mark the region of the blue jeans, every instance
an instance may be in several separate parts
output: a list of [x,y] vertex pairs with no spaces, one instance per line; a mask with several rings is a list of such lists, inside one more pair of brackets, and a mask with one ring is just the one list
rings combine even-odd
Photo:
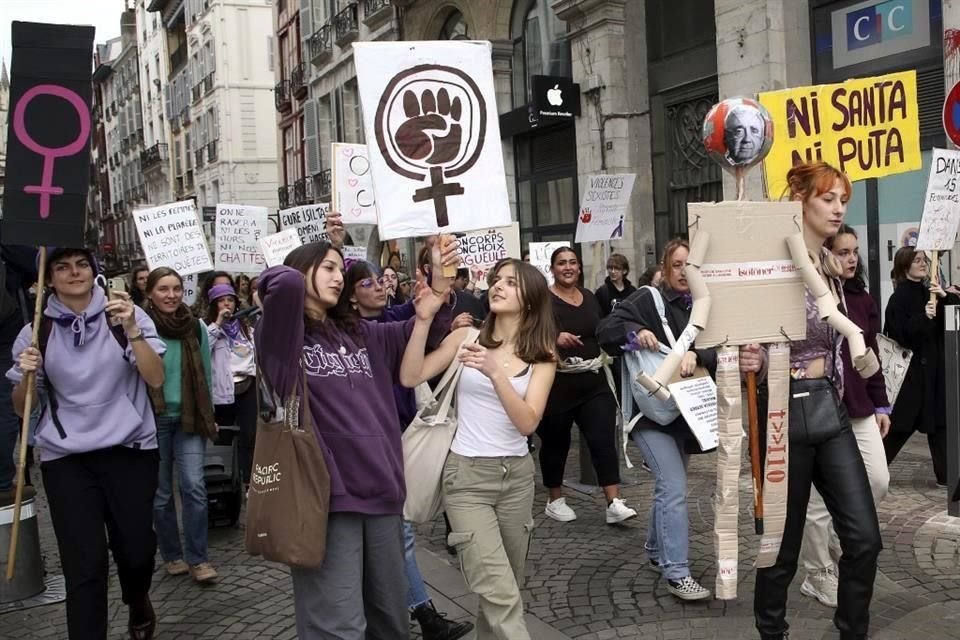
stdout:
[[407,599],[409,608],[413,609],[422,604],[428,603],[431,599],[426,590],[425,585],[417,564],[416,555],[415,525],[409,521],[403,520],[405,572],[408,584],[408,594]]
[[[153,505],[154,521],[160,552],[164,562],[184,559],[191,567],[208,561],[207,541],[208,513],[207,493],[203,475],[205,455],[206,440],[203,436],[184,432],[179,417],[157,417],[158,446],[160,458],[159,482]],[[174,461],[178,471],[177,480],[180,493],[186,555],[181,546],[175,503],[173,495],[173,473]]]
[[635,428],[631,434],[632,441],[641,449],[644,459],[656,478],[653,502],[650,513],[645,549],[650,559],[658,563],[665,578],[675,581],[690,575],[688,563],[688,547],[689,523],[687,501],[687,479],[686,470],[689,457],[685,452],[682,436],[684,427],[681,421],[671,433],[652,428]]

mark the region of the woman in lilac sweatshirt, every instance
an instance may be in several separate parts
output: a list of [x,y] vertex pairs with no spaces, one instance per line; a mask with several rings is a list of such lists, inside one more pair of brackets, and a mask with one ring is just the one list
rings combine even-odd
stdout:
[[[261,368],[268,384],[282,398],[286,398],[298,387],[304,367],[311,413],[330,476],[330,507],[324,564],[318,569],[291,568],[298,637],[302,640],[361,640],[366,637],[401,639],[409,637],[405,590],[396,586],[405,584],[402,521],[405,487],[399,421],[392,388],[399,379],[400,364],[415,321],[380,323],[358,320],[344,294],[343,255],[325,241],[302,245],[287,256],[283,266],[270,268],[262,274],[258,288],[264,312],[255,332]],[[438,345],[453,316],[447,304],[432,325],[431,339]],[[444,255],[434,250],[434,274],[457,261],[456,244],[450,242]],[[430,288],[423,287],[418,295],[448,297],[452,279],[437,277]]]
[[147,390],[160,388],[165,380],[161,356],[166,348],[150,318],[123,293],[116,293],[109,302],[102,288],[95,285],[96,263],[88,250],[59,248],[48,252],[46,284],[50,293],[40,323],[42,350],[31,346],[31,326],[25,326],[15,340],[12,356],[16,363],[6,376],[15,385],[12,394],[15,410],[22,415],[28,390],[24,382],[24,373],[37,371],[37,386],[47,392],[47,402],[36,429],[36,444],[41,456],[41,469],[66,584],[67,627],[69,640],[101,640],[107,637],[108,540],[117,566],[123,601],[129,608],[128,632],[133,640],[152,639],[156,620],[149,596],[157,544],[153,529],[152,505],[158,479],[157,428]]

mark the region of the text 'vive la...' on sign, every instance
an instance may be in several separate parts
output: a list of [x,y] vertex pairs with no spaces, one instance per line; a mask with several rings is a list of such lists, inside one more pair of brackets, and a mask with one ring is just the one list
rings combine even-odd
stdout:
[[568,77],[556,76],[540,76],[534,75],[532,79],[532,116],[540,121],[551,120],[567,120],[579,116],[581,112],[580,93],[580,86]]

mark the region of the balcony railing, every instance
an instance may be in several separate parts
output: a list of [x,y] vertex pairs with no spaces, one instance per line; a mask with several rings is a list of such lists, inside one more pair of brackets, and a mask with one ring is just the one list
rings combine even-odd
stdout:
[[204,167],[204,150],[202,147],[194,151],[195,157],[195,164],[198,169]]
[[364,14],[363,22],[367,27],[372,29],[382,24],[391,18],[393,14],[390,0],[363,0]]
[[329,58],[332,52],[331,33],[332,29],[330,23],[324,25],[311,35],[308,41],[308,47],[310,59],[313,64],[319,66]]
[[326,169],[317,176],[318,189],[317,190],[316,198],[321,201],[329,199],[331,191],[331,169]]
[[184,106],[180,114],[180,119],[183,126],[188,125],[191,121],[191,114],[189,106]]
[[158,143],[140,152],[140,170],[144,172],[158,166],[163,167],[163,161],[168,160],[167,149],[167,144],[163,143]]
[[307,204],[306,185],[306,178],[301,178],[296,180],[293,186],[293,190],[294,194],[293,198],[296,205],[300,205]]
[[358,38],[359,33],[358,12],[358,6],[357,2],[352,2],[334,16],[335,34],[335,39],[338,46],[342,47]]
[[294,97],[301,100],[307,93],[308,86],[307,88],[305,73],[306,67],[303,63],[300,63],[291,70],[289,85],[290,83],[290,90]]
[[282,186],[278,188],[278,194],[279,208],[282,209],[290,207],[290,194],[287,186]]
[[209,94],[213,90],[214,86],[214,72],[210,72],[203,80],[203,86],[205,94]]
[[212,140],[207,145],[207,159],[208,163],[213,163],[217,161],[217,140]]
[[176,133],[180,131],[181,127],[180,117],[178,113],[172,116],[169,121],[172,133]]
[[287,80],[283,80],[277,84],[274,89],[275,95],[275,106],[278,111],[283,111],[291,109],[291,101],[289,89],[289,83]]

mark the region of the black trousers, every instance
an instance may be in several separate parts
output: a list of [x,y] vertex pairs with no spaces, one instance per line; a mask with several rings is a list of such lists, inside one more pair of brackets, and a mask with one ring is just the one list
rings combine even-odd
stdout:
[[238,455],[241,474],[244,484],[249,484],[256,436],[257,412],[256,396],[258,388],[256,377],[245,391],[235,396],[235,403],[227,405],[216,405],[215,410],[215,418],[218,425],[235,425],[239,427],[240,433],[238,445]]
[[541,439],[539,457],[544,485],[548,488],[562,487],[565,465],[571,444],[571,431],[574,420],[585,437],[590,451],[591,459],[601,487],[619,484],[620,480],[617,444],[617,413],[616,403],[611,393],[603,393],[594,396],[569,411],[543,417],[536,433]]
[[[936,480],[940,485],[946,485],[947,481],[947,441],[945,428],[940,428],[933,432],[926,434]],[[888,466],[890,465],[915,431],[890,431],[883,441]]]
[[878,556],[882,548],[877,516],[865,467],[846,411],[829,381],[822,379],[792,381],[790,386],[788,500],[784,533],[776,564],[772,567],[757,570],[754,602],[756,624],[762,638],[778,638],[787,630],[786,613],[787,590],[796,572],[811,484],[819,491],[832,517],[842,550],[839,566],[838,606],[833,620],[844,640],[865,638],[869,625],[869,608],[872,597]]
[[150,590],[157,546],[153,525],[153,501],[158,482],[159,460],[157,450],[139,450],[119,446],[70,456],[41,464],[44,487],[47,494],[66,584],[68,636],[72,640],[103,640],[107,639],[108,545],[116,564],[124,604],[139,603]]

